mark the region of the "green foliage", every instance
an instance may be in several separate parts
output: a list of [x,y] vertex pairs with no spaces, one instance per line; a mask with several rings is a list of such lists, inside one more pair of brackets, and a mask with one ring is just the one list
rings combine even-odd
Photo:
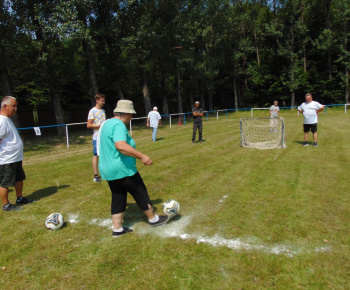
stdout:
[[[16,93],[39,96],[39,91],[53,93],[59,96],[61,102],[87,103],[91,89],[90,78],[93,73],[99,90],[107,95],[110,102],[116,102],[121,91],[128,98],[143,107],[141,71],[145,70],[152,102],[162,108],[167,102],[171,113],[177,112],[176,95],[176,74],[177,54],[172,47],[182,46],[179,59],[182,92],[184,107],[190,109],[190,95],[198,100],[202,95],[208,110],[208,96],[212,96],[212,107],[233,107],[235,92],[240,107],[261,106],[280,96],[288,96],[287,105],[292,104],[291,96],[295,94],[295,103],[301,102],[306,91],[312,91],[318,99],[332,103],[345,101],[344,94],[349,85],[350,50],[346,42],[349,38],[350,8],[347,0],[317,1],[293,0],[253,1],[241,0],[237,1],[221,0],[152,1],[100,0],[48,1],[16,0],[1,2],[0,22],[1,48],[6,56],[5,62],[13,89]],[[89,57],[94,70],[89,71],[87,63]],[[83,46],[83,42],[91,46],[89,53]],[[30,103],[34,102],[29,98],[22,98]],[[28,84],[36,84],[28,90]]]
[[38,105],[45,104],[49,102],[50,100],[49,93],[46,89],[46,91],[35,88],[35,86],[34,82],[30,82],[30,83],[23,84],[18,86],[13,89],[14,93],[18,96],[20,101],[24,101],[34,107]]

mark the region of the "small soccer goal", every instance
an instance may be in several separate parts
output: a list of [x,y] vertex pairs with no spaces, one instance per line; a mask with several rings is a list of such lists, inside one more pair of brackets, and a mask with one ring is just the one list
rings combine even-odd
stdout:
[[244,147],[260,149],[269,149],[286,148],[285,137],[285,122],[283,117],[279,117],[277,118],[241,118],[240,121],[241,146]]

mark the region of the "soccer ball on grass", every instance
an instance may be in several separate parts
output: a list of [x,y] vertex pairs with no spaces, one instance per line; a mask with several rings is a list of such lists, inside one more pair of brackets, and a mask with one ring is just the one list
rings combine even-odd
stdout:
[[180,209],[180,205],[176,200],[170,199],[165,202],[164,202],[163,206],[163,210],[165,214],[171,217],[173,217],[177,215],[179,213]]
[[48,229],[56,230],[60,229],[63,225],[64,224],[64,220],[62,214],[58,213],[51,213],[46,219],[45,224]]

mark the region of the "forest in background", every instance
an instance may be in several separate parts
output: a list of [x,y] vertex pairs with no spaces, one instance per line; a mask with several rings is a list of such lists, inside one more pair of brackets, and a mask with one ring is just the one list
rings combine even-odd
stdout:
[[108,103],[114,103],[123,98],[133,100],[139,116],[144,116],[156,105],[162,114],[189,112],[195,100],[200,100],[204,110],[269,106],[275,98],[280,101],[280,106],[294,106],[303,101],[306,92],[312,92],[315,99],[325,104],[349,103],[349,71],[350,67],[349,36],[350,4],[349,0],[187,0],[73,0],[69,1],[49,0],[0,0],[0,83],[2,95],[13,95],[23,104],[36,108],[41,105],[52,103],[57,124],[64,123],[64,107],[70,104],[93,104],[93,96],[98,92],[106,94]]

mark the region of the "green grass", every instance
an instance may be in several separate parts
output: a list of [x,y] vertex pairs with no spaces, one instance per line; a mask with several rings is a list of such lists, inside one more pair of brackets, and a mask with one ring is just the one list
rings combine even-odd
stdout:
[[[181,216],[164,227],[151,229],[130,196],[124,224],[135,227],[134,233],[113,240],[109,227],[97,224],[110,221],[110,192],[107,183],[93,184],[92,179],[90,136],[83,133],[73,135],[70,149],[66,149],[64,138],[41,137],[25,141],[24,165],[27,176],[24,194],[39,201],[18,212],[0,212],[0,288],[9,289],[119,289],[166,289],[170,288],[191,289],[247,289],[270,288],[287,289],[298,288],[345,289],[350,288],[350,218],[349,185],[350,155],[349,142],[350,116],[339,110],[327,109],[327,115],[320,113],[319,132],[319,148],[302,147],[302,117],[297,117],[296,112],[284,111],[287,136],[287,149],[255,150],[240,147],[239,117],[249,117],[250,112],[232,113],[227,117],[221,112],[218,121],[214,115],[204,122],[204,144],[191,144],[191,126],[165,126],[158,131],[159,142],[151,142],[151,131],[140,126],[134,128],[133,136],[137,144],[137,149],[150,156],[154,163],[151,167],[143,166],[138,160],[138,168],[158,212],[162,212],[162,203],[171,197],[181,203]],[[45,219],[51,212],[61,212],[67,220],[75,216],[77,223],[69,223],[59,231],[50,231],[45,228]],[[12,189],[9,199],[14,203],[15,195]],[[281,253],[275,254],[272,249],[281,249]],[[179,234],[188,234],[183,240]]]

